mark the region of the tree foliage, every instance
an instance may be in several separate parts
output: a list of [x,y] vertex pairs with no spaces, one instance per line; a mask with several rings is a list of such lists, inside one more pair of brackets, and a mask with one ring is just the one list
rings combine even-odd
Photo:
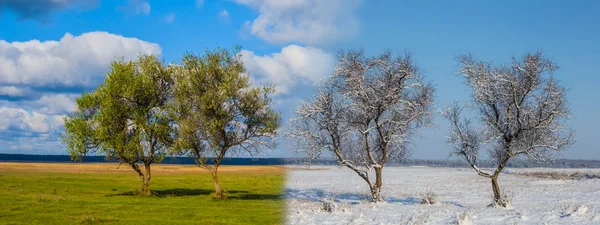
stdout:
[[[553,78],[552,74],[558,67],[540,52],[526,54],[521,60],[513,59],[511,64],[506,65],[494,66],[490,63],[477,60],[470,55],[462,55],[458,58],[461,67],[458,73],[466,78],[466,84],[471,88],[473,100],[472,105],[474,111],[479,117],[478,127],[471,119],[463,119],[460,115],[464,108],[457,104],[448,107],[442,111],[442,115],[450,121],[452,133],[449,137],[448,142],[453,148],[453,153],[462,157],[482,176],[491,179],[494,195],[494,203],[501,203],[501,193],[497,182],[497,178],[510,159],[520,155],[524,155],[537,162],[544,162],[554,159],[556,154],[572,143],[573,133],[565,128],[564,123],[570,114],[566,99],[565,89]],[[497,168],[493,171],[486,171],[478,167],[477,161],[480,155],[480,149],[487,149]]]
[[[297,117],[292,120],[291,129],[287,135],[294,140],[298,151],[305,153],[307,158],[311,160],[317,158],[325,151],[332,153],[340,164],[353,170],[369,185],[373,202],[383,201],[380,191],[382,184],[382,169],[390,159],[401,159],[406,156],[408,143],[419,127],[429,124],[431,117],[430,108],[433,90],[432,86],[423,82],[421,74],[408,53],[403,56],[394,56],[389,50],[376,57],[365,57],[362,51],[339,52],[337,67],[332,76],[319,88],[313,101],[301,103],[297,110]],[[375,180],[369,177],[369,172],[375,170]]]
[[[142,180],[141,194],[150,195],[151,164],[159,162],[164,158],[167,149],[173,141],[173,125],[168,113],[168,102],[172,99],[171,88],[173,84],[172,74],[172,68],[165,65],[154,56],[141,56],[135,61],[116,61],[112,63],[103,83],[95,90],[80,96],[76,99],[77,111],[65,118],[65,132],[62,136],[71,157],[76,160],[87,154],[104,154],[109,157],[117,157],[121,163],[126,163],[134,169]],[[139,167],[138,163],[144,164],[144,171]]]
[[244,152],[251,154],[259,153],[263,147],[273,148],[275,144],[274,139],[280,124],[280,115],[272,108],[270,96],[274,88],[270,86],[258,87],[251,86],[249,78],[245,71],[239,52],[239,48],[228,50],[220,48],[214,51],[206,51],[205,55],[201,56],[186,53],[175,74],[174,103],[172,109],[172,114],[178,126],[176,139],[173,151],[179,154],[186,154],[195,159],[197,165],[210,171],[213,177],[215,188],[215,196],[219,198],[224,197],[219,184],[217,174],[218,168],[224,157]]

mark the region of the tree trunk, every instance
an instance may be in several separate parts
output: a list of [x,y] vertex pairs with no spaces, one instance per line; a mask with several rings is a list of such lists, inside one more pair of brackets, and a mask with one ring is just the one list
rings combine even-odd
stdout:
[[509,156],[505,156],[494,173],[491,177],[492,182],[493,194],[493,204],[504,207],[507,207],[506,202],[501,201],[502,199],[501,192],[498,183],[497,179],[504,168],[510,157]]
[[382,178],[382,168],[375,168],[376,181],[371,188],[372,200],[372,202],[381,202],[383,201],[383,197],[381,196]]
[[498,204],[500,200],[501,197],[500,192],[499,186],[497,181],[498,175],[493,175],[491,179],[493,191],[493,198],[494,204]]
[[383,198],[381,194],[381,188],[374,185],[372,186],[371,187],[371,193],[372,197],[371,198],[371,202],[375,202],[375,203],[379,202],[383,202]]
[[151,175],[151,169],[150,164],[145,163],[144,165],[145,169],[145,173],[143,177],[142,178],[142,183],[141,194],[147,196],[151,195],[150,183]]
[[214,169],[210,170],[213,180],[213,181],[215,188],[215,192],[214,197],[217,199],[221,199],[225,198],[225,196],[220,187],[218,178],[217,173],[218,167],[214,167]]
[[136,163],[130,163],[130,165],[136,172],[140,178],[142,182],[140,193],[142,195],[143,195],[147,196],[151,194],[150,185],[150,176],[151,178],[150,164],[144,164],[145,168],[145,174],[144,174]]

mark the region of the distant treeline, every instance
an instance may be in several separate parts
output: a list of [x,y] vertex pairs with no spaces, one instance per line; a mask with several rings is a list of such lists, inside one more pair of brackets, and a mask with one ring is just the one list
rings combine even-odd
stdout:
[[[7,162],[56,162],[87,163],[110,162],[118,162],[118,160],[113,158],[108,158],[104,156],[85,156],[82,161],[73,162],[68,155],[41,155],[19,154],[4,154],[0,153],[0,161]],[[563,159],[547,164],[537,163],[526,160],[513,160],[508,162],[508,167],[515,168],[550,167],[551,168],[600,168],[600,160],[582,160]],[[225,158],[222,163],[224,165],[287,165],[308,164],[304,159],[300,158]],[[463,160],[434,160],[412,159],[408,159],[397,162],[391,163],[391,166],[419,166],[442,167],[450,167],[461,168],[470,166]],[[195,164],[193,159],[186,157],[166,157],[161,164]],[[338,165],[334,159],[318,159],[311,162],[312,165]],[[478,167],[493,167],[494,163],[491,161],[482,160],[478,162]]]
[[[532,168],[537,167],[560,168],[600,168],[600,160],[583,160],[563,159],[557,160],[551,163],[538,163],[527,160],[519,159],[516,159],[509,161],[507,167],[514,168]],[[471,166],[463,160],[454,159],[440,160],[407,159],[401,161],[390,163],[390,166],[419,166],[442,167],[466,168]],[[333,159],[319,159],[311,162],[312,165],[337,165],[337,162]],[[495,167],[497,164],[489,160],[478,160],[478,167],[487,168]],[[296,159],[288,159],[290,158],[284,160],[293,164],[307,164],[309,163],[298,158]]]
[[[538,163],[530,161],[526,159],[515,159],[508,161],[507,167],[512,168],[530,168],[537,167],[560,168],[600,168],[600,160],[581,160],[563,159],[557,160],[551,163]],[[413,159],[409,160],[405,160],[396,164],[407,166],[421,166],[444,167],[470,167],[468,163],[463,160],[426,160]],[[489,168],[496,167],[498,163],[488,160],[478,160],[478,167]]]

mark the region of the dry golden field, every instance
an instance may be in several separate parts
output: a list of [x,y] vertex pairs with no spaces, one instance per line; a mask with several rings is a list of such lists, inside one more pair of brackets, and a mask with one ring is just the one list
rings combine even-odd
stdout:
[[[119,165],[118,163],[34,163],[12,162],[0,162],[0,171],[40,172],[76,173],[134,173],[134,171],[126,164]],[[153,176],[163,174],[177,174],[200,173],[207,173],[209,172],[195,165],[158,164],[152,164],[152,172]],[[281,166],[231,166],[225,165],[219,167],[219,173],[250,173],[273,172],[282,172],[286,170],[286,168]]]

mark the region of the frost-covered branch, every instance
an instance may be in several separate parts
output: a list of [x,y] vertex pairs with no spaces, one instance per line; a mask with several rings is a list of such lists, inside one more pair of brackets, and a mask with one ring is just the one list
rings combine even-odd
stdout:
[[[496,202],[500,196],[496,178],[512,157],[523,155],[534,161],[541,162],[553,161],[554,155],[573,143],[573,132],[564,129],[564,124],[570,113],[566,100],[565,89],[553,78],[552,74],[558,67],[540,52],[527,54],[520,60],[513,58],[512,63],[507,65],[493,66],[489,63],[477,60],[469,54],[459,56],[458,60],[461,65],[458,74],[466,78],[466,84],[472,89],[474,112],[479,114],[481,122],[479,130],[470,127],[470,120],[461,121],[460,114],[461,108],[456,105],[450,107],[441,113],[450,121],[452,127],[449,142],[453,147],[454,154],[462,155],[480,175],[492,178]],[[497,163],[497,167],[493,173],[482,172],[476,165],[479,150],[486,142],[490,155]]]

